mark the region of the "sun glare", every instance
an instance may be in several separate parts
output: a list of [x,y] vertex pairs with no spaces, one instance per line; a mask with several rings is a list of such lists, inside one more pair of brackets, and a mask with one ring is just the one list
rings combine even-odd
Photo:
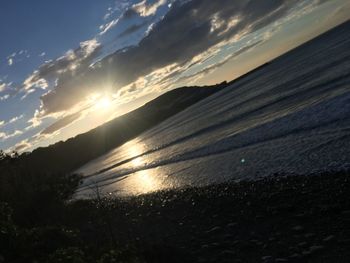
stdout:
[[110,109],[112,105],[112,103],[111,99],[107,97],[104,97],[100,99],[96,102],[96,107],[97,109],[106,110]]

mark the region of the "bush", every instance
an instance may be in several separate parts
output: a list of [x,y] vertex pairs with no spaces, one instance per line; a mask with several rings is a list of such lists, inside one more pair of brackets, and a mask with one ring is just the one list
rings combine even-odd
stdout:
[[53,254],[50,255],[47,261],[49,263],[86,263],[85,255],[83,251],[79,248],[75,247],[68,247],[70,248],[60,249],[56,250]]

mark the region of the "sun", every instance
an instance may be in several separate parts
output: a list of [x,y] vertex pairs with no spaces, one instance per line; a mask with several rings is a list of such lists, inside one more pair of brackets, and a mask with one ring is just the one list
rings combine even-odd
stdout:
[[111,99],[107,97],[104,97],[102,98],[98,100],[97,100],[96,104],[96,108],[102,110],[107,110],[111,108],[112,104],[112,103]]

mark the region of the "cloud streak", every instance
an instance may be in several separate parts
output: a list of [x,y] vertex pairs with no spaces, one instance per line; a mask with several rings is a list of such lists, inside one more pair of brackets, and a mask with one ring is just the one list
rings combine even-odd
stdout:
[[80,112],[72,114],[71,114],[60,119],[51,125],[44,129],[41,133],[41,134],[45,135],[54,133],[67,126],[80,118],[81,114]]

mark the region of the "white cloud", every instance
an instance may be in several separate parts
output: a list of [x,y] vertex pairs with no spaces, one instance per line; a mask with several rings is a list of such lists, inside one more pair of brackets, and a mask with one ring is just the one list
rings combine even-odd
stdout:
[[7,87],[6,83],[1,83],[0,86],[0,92],[3,92],[6,88]]
[[3,132],[0,132],[0,138],[3,142],[4,141],[6,140],[17,136],[23,134],[23,132],[19,130],[15,130],[13,133],[7,134]]
[[7,94],[3,96],[0,96],[0,101],[2,101],[7,100],[10,96],[11,95]]
[[38,88],[45,89],[48,87],[48,83],[47,82],[44,78],[39,78],[39,71],[34,71],[33,74],[26,78],[23,83],[23,87],[26,92],[26,93],[30,93],[33,91],[29,92],[34,86],[34,88]]
[[16,116],[10,119],[9,124],[13,123],[23,118],[24,116],[24,114],[23,114],[19,116]]
[[10,124],[12,124],[23,118],[24,118],[24,114],[20,114],[22,115],[16,116],[12,118],[8,121],[7,122],[3,120],[0,121],[0,127],[2,127],[6,126]]
[[20,50],[20,51],[12,53],[12,54],[7,57],[7,62],[9,66],[12,66],[15,62],[15,58],[17,62],[22,60],[30,57],[30,53],[29,55],[28,50]]
[[168,1],[164,0],[159,0],[152,4],[147,4],[147,2],[148,1],[144,0],[139,3],[132,6],[132,9],[138,13],[139,15],[144,17],[148,16],[155,15],[155,14],[160,6],[164,5]]
[[39,126],[42,122],[42,120],[40,116],[40,112],[39,110],[35,110],[35,112],[33,118],[29,119],[28,122],[29,123],[32,125],[28,127],[27,126],[26,130],[30,130],[28,129],[33,128]]
[[99,28],[101,32],[98,34],[102,35],[104,34],[117,24],[119,22],[120,18],[116,18],[118,19],[115,19],[107,23],[100,26]]

